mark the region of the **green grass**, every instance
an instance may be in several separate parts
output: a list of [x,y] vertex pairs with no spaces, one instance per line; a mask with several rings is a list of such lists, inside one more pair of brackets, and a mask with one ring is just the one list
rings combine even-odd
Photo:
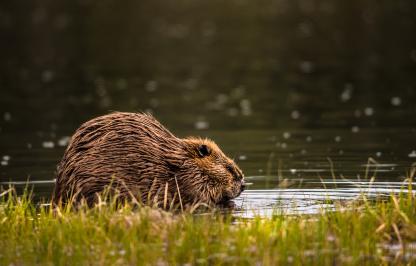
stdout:
[[217,265],[348,265],[416,264],[416,197],[411,193],[392,196],[387,199],[371,202],[364,200],[353,202],[348,206],[339,206],[337,211],[311,215],[288,216],[277,214],[269,218],[242,219],[216,213],[204,215],[197,215],[185,212],[175,214],[148,207],[139,207],[126,204],[118,208],[111,203],[89,208],[72,209],[68,207],[59,209],[33,204],[29,192],[18,198],[12,189],[0,196],[0,265],[182,265],[186,264]]

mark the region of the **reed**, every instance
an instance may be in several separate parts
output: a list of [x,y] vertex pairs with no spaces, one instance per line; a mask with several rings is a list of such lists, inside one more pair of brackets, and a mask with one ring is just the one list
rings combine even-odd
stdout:
[[336,211],[325,212],[315,215],[283,215],[281,211],[267,218],[244,219],[213,211],[203,214],[196,214],[189,211],[166,212],[160,209],[108,200],[104,200],[93,207],[82,205],[75,208],[69,206],[53,207],[47,204],[33,203],[30,191],[26,191],[22,196],[18,196],[12,187],[0,193],[0,265],[202,265],[358,265],[416,264],[416,200],[410,178],[407,192],[369,202],[365,197],[346,205],[337,204]]

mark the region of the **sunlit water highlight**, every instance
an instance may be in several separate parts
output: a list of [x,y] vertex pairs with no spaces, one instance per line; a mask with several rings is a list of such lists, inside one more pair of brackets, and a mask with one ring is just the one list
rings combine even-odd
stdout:
[[[235,216],[246,218],[252,218],[256,216],[269,217],[275,214],[293,215],[310,214],[317,214],[322,212],[335,210],[340,204],[350,202],[361,199],[373,200],[403,193],[416,193],[412,188],[416,185],[416,182],[409,182],[408,180],[401,182],[389,182],[369,180],[350,180],[322,179],[319,183],[314,179],[294,179],[287,182],[287,179],[281,180],[276,176],[252,176],[246,178],[249,188],[241,194],[238,198],[234,199],[235,206],[232,211]],[[54,185],[55,180],[36,180],[34,181],[22,181],[0,182],[0,186],[14,186],[21,189],[28,185],[36,187],[39,191],[43,187],[49,188]],[[252,187],[267,180],[269,186],[261,185],[265,188],[257,189],[249,189]]]
[[[403,193],[416,193],[413,189],[416,183],[406,179],[400,182],[386,181],[380,181],[376,180],[375,176],[363,180],[355,179],[337,178],[334,173],[333,179],[323,179],[317,180],[316,178],[304,179],[283,179],[278,176],[257,176],[245,177],[252,187],[257,184],[260,188],[245,190],[239,198],[235,199],[236,206],[235,215],[248,218],[256,216],[261,216],[266,217],[275,214],[284,214],[288,215],[297,214],[316,214],[325,211],[335,210],[340,204],[361,199],[373,200]],[[365,172],[370,172],[368,164]]]

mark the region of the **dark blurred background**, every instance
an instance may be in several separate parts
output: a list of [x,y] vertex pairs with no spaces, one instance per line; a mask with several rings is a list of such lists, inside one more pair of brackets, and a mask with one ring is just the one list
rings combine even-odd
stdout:
[[0,8],[0,176],[3,180],[52,179],[56,163],[61,157],[69,136],[85,120],[114,110],[151,112],[177,135],[199,135],[212,137],[241,164],[247,175],[265,173],[269,160],[284,160],[282,168],[317,168],[330,157],[339,162],[338,167],[346,172],[353,171],[370,157],[385,161],[391,170],[404,169],[416,159],[416,148],[416,2],[412,0],[381,1],[243,0],[218,1],[182,0],[169,1],[161,0],[120,1],[110,0],[78,0],[64,1],[44,0],[22,1],[2,1]]

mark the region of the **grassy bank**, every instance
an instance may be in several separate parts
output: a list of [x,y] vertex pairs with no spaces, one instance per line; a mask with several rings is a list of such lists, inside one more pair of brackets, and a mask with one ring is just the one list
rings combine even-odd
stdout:
[[416,263],[416,197],[412,194],[401,194],[378,202],[358,201],[345,208],[340,206],[338,211],[309,216],[294,216],[276,215],[267,219],[258,218],[247,220],[219,214],[197,215],[186,213],[173,214],[146,207],[137,208],[127,205],[117,209],[110,205],[103,205],[89,209],[81,209],[77,211],[66,209],[52,210],[52,208],[35,206],[28,197],[17,197],[11,192],[1,195],[0,212],[0,265],[127,265],[155,265],[195,264],[210,265],[253,265],[322,264],[326,265],[343,264],[376,265],[392,263]]

